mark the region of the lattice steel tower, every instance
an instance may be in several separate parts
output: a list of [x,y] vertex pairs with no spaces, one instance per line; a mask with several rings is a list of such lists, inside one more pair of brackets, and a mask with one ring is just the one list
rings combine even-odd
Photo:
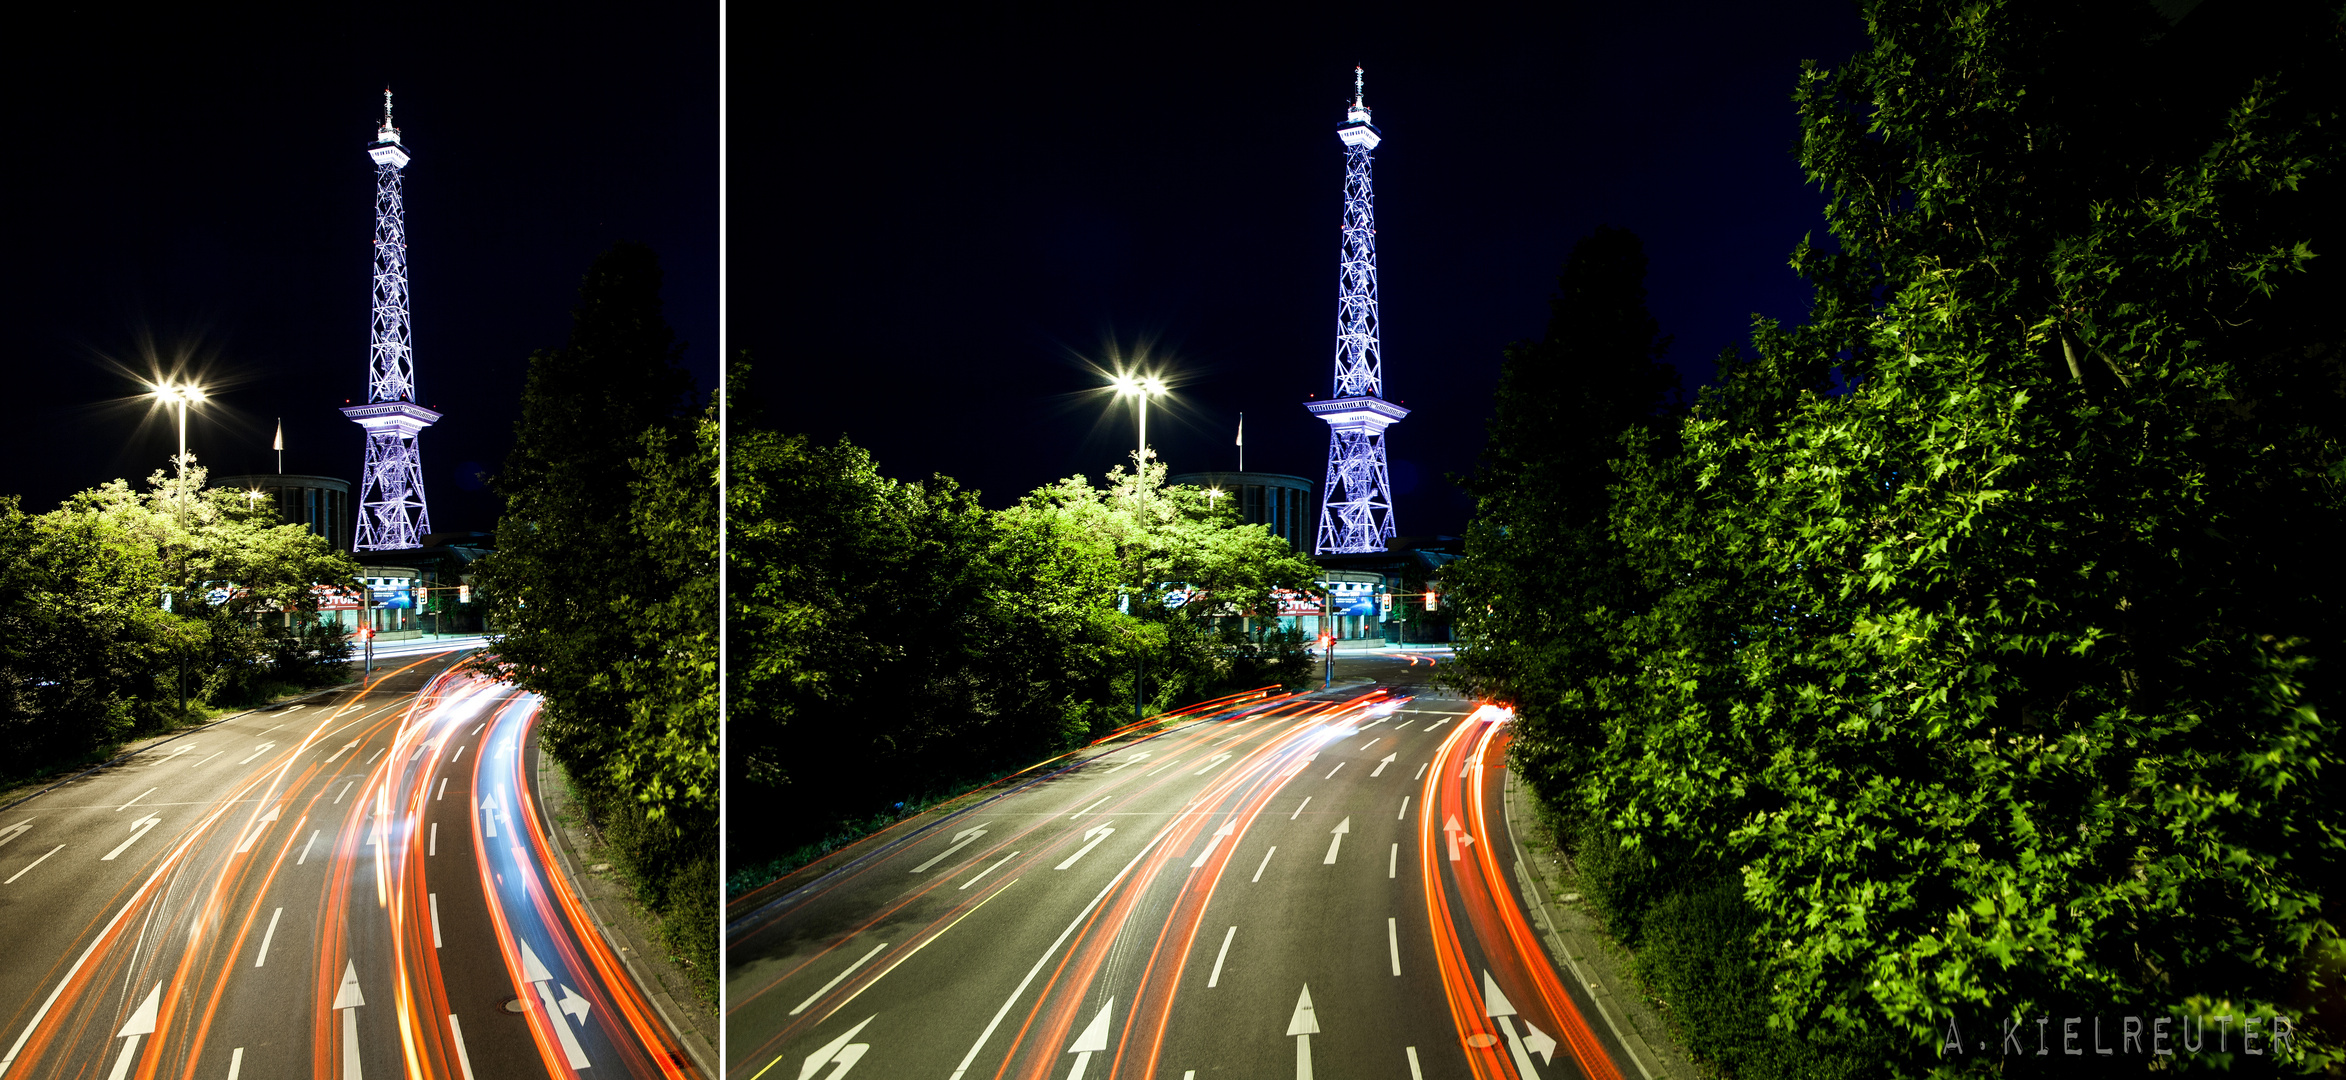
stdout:
[[1345,147],[1346,169],[1339,290],[1339,316],[1332,399],[1307,402],[1307,409],[1331,425],[1331,442],[1316,549],[1319,554],[1381,552],[1395,531],[1384,431],[1407,415],[1409,411],[1382,398],[1381,357],[1370,155],[1381,141],[1362,93],[1362,68],[1355,67],[1355,97],[1336,133]]
[[391,117],[391,91],[386,88],[383,122],[368,152],[377,170],[373,289],[367,404],[342,408],[343,413],[366,430],[367,446],[353,549],[357,551],[414,549],[430,531],[417,439],[419,433],[442,415],[418,405],[409,322],[409,296],[401,171],[411,158]]

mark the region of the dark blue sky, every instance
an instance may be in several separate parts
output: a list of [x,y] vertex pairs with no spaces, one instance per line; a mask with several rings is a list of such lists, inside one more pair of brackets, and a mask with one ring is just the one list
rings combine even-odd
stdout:
[[0,355],[18,403],[0,437],[11,475],[0,487],[41,511],[75,490],[162,467],[176,440],[169,422],[144,423],[145,407],[108,404],[139,390],[103,358],[145,369],[149,354],[202,356],[218,403],[191,421],[190,445],[202,462],[224,472],[274,471],[273,421],[285,418],[285,470],[356,478],[364,451],[360,430],[334,410],[364,395],[374,174],[365,154],[388,82],[414,162],[406,169],[414,339],[423,402],[447,414],[421,441],[435,528],[490,529],[498,507],[486,492],[464,488],[468,473],[497,468],[509,448],[527,356],[564,343],[579,279],[594,256],[620,238],[650,243],[666,267],[668,312],[702,388],[712,386],[717,356],[718,35],[715,7],[395,4],[305,8],[84,9],[16,22],[5,86],[9,168],[0,171],[0,196],[11,209],[0,286]]
[[902,479],[944,471],[999,505],[1060,475],[1101,473],[1132,445],[1130,405],[1110,412],[1083,361],[1151,339],[1182,387],[1171,411],[1151,410],[1151,442],[1175,470],[1235,467],[1234,425],[1246,412],[1249,468],[1322,477],[1328,434],[1300,403],[1330,389],[1343,161],[1334,133],[1358,63],[1382,134],[1376,169],[1386,393],[1415,411],[1390,436],[1402,533],[1457,532],[1469,508],[1442,476],[1472,468],[1505,342],[1542,333],[1555,274],[1572,243],[1602,223],[1635,230],[1648,245],[1650,302],[1690,387],[1710,377],[1718,350],[1745,340],[1751,314],[1799,320],[1809,295],[1785,264],[1802,233],[1822,230],[1821,198],[1796,169],[1790,92],[1802,58],[1836,65],[1862,45],[1862,27],[1848,3],[1511,6],[1463,16],[1444,6],[1336,5],[1309,19],[1259,13],[1208,19],[1157,7],[1135,15],[1017,5],[945,14],[803,17],[751,57],[735,25],[732,340],[753,353],[776,424],[826,440],[846,434]]

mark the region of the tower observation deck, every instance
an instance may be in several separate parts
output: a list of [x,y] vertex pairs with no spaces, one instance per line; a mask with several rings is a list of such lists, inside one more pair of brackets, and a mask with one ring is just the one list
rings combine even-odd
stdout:
[[1363,70],[1355,67],[1355,95],[1336,134],[1345,149],[1346,170],[1340,263],[1338,328],[1332,398],[1305,403],[1308,410],[1331,426],[1331,443],[1315,550],[1321,555],[1385,551],[1385,539],[1396,535],[1385,445],[1385,430],[1408,415],[1408,410],[1383,398],[1371,164],[1371,154],[1382,141],[1362,92]]
[[418,404],[409,319],[409,294],[401,171],[412,158],[391,118],[392,93],[385,89],[383,122],[367,151],[377,171],[376,214],[367,402],[340,410],[365,430],[367,443],[353,551],[418,549],[430,527],[417,440],[419,433],[442,416]]

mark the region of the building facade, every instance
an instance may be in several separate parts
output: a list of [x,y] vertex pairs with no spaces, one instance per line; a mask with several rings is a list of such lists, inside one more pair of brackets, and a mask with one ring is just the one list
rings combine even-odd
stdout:
[[350,482],[330,477],[292,474],[254,474],[212,477],[212,487],[258,493],[274,500],[280,524],[301,524],[339,551],[351,551],[354,515]]
[[1272,534],[1287,540],[1297,552],[1310,552],[1316,516],[1313,482],[1299,476],[1259,472],[1192,472],[1167,477],[1167,484],[1188,485],[1222,493],[1222,497],[1232,499],[1242,523],[1265,525]]

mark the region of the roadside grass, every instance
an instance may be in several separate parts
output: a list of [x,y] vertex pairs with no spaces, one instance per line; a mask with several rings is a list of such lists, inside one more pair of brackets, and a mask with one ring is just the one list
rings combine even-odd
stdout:
[[713,857],[691,859],[665,878],[646,871],[646,866],[671,861],[659,858],[665,847],[649,835],[648,823],[628,812],[636,805],[627,801],[598,815],[590,790],[578,783],[569,766],[553,753],[543,754],[564,787],[563,806],[550,812],[557,824],[582,826],[586,841],[580,871],[605,875],[624,886],[630,911],[651,928],[656,943],[683,976],[702,1005],[713,1010],[718,1005],[717,954],[718,913],[716,864]]

